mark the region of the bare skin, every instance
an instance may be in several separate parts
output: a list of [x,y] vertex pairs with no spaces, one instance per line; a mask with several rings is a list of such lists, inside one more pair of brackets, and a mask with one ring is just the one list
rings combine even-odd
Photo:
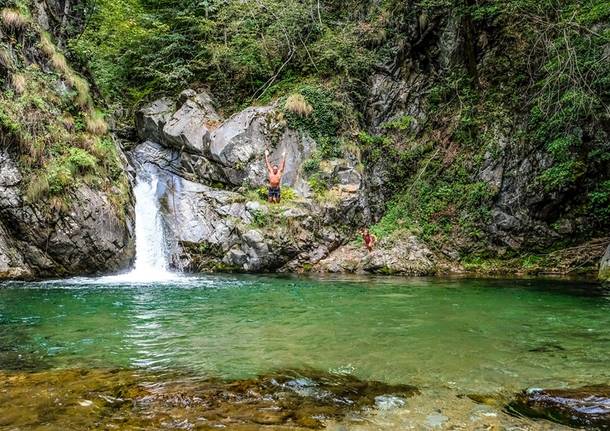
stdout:
[[269,189],[278,189],[278,196],[272,196],[270,192],[268,200],[271,203],[280,203],[279,189],[281,185],[281,182],[285,167],[286,157],[286,152],[284,151],[282,155],[282,161],[279,166],[277,165],[271,165],[269,158],[269,151],[265,149],[265,160],[268,173]]
[[363,228],[360,232],[363,238],[365,246],[369,252],[371,252],[377,241],[377,239],[375,235],[371,234],[368,230],[369,229]]

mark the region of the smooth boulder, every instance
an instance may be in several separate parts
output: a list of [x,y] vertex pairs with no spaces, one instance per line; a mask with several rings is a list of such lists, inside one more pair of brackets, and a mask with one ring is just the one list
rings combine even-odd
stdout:
[[213,107],[211,97],[205,92],[198,93],[193,90],[186,90],[180,94],[178,101],[178,109],[167,121],[163,128],[162,139],[163,143],[176,149],[197,154],[203,154],[210,142],[210,135],[212,130],[220,124],[221,119]]

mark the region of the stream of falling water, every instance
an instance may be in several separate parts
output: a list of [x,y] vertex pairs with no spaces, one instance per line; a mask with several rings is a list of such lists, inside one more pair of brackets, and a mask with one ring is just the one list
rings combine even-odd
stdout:
[[159,179],[154,170],[142,167],[136,178],[136,184],[134,188],[135,204],[135,228],[136,256],[134,268],[128,273],[100,278],[100,282],[149,282],[175,280],[180,277],[177,273],[171,272],[169,268],[169,248],[160,210],[159,193]]

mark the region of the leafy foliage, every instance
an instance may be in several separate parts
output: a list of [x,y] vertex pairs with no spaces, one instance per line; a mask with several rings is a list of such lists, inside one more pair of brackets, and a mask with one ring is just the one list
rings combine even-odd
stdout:
[[11,20],[16,13],[21,17],[15,39],[10,39],[6,49],[10,54],[10,67],[3,85],[1,73],[0,82],[2,89],[0,96],[0,141],[2,145],[18,154],[24,176],[24,191],[29,202],[49,203],[49,207],[62,208],[61,202],[69,199],[70,192],[83,183],[107,191],[109,197],[116,205],[118,213],[122,215],[127,197],[128,184],[115,144],[107,135],[107,128],[102,112],[94,108],[87,82],[75,72],[49,36],[29,17],[26,5],[19,1],[18,8],[10,9]]
[[229,96],[223,103],[236,105],[265,95],[273,84],[292,77],[313,74],[324,77],[336,77],[338,73],[345,77],[363,76],[377,59],[375,53],[361,44],[361,31],[349,15],[361,7],[356,6],[352,11],[343,8],[345,2],[327,2],[318,10],[316,3],[293,0],[266,0],[252,1],[230,0],[184,0],[177,9],[175,2],[164,0],[96,0],[93,15],[84,33],[72,41],[71,48],[91,71],[103,94],[116,100],[122,100],[124,94],[129,94],[132,104],[151,94],[181,89],[196,81],[208,84],[217,92]]

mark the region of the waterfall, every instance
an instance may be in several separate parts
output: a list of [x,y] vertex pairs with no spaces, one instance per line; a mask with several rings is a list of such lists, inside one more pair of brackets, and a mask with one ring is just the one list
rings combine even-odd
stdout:
[[135,203],[135,233],[136,255],[134,268],[128,273],[102,278],[106,281],[115,282],[145,282],[164,281],[178,279],[179,275],[169,270],[169,247],[166,237],[160,207],[159,197],[161,193],[159,179],[156,171],[153,167],[139,166],[134,189]]
[[169,267],[168,258],[167,244],[160,211],[160,205],[157,193],[158,183],[158,177],[152,174],[147,178],[140,174],[137,178],[134,190],[135,200],[135,219],[136,253],[135,267],[132,272],[133,277],[152,278],[167,277]]

